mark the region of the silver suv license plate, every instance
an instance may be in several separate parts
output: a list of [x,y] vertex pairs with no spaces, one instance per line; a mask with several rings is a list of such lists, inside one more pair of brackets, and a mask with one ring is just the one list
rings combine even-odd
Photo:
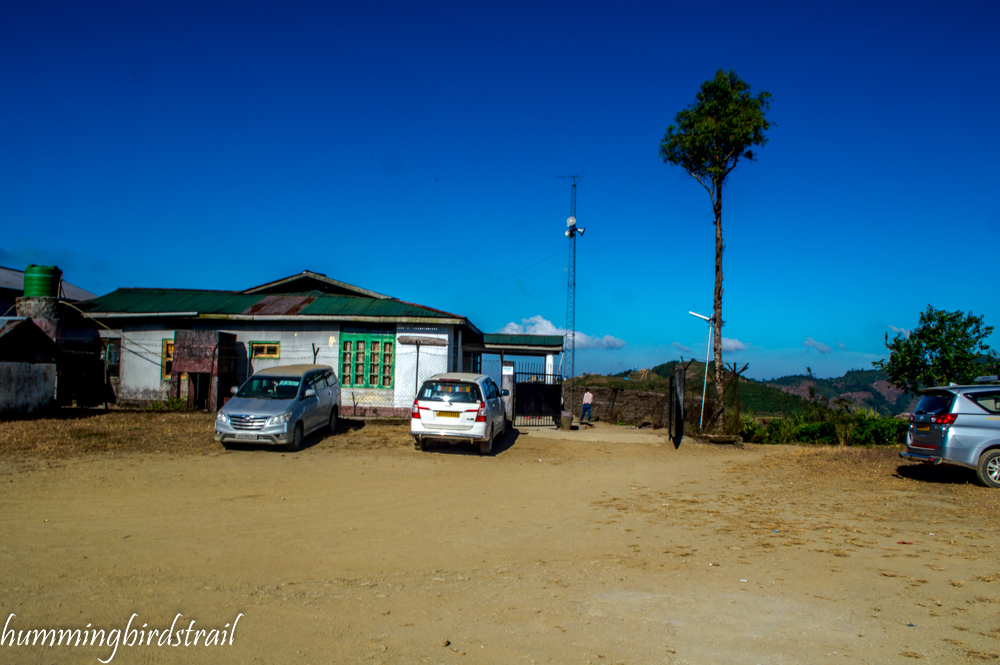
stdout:
[[241,440],[256,441],[258,437],[257,438],[257,434],[239,433],[235,435],[236,440]]

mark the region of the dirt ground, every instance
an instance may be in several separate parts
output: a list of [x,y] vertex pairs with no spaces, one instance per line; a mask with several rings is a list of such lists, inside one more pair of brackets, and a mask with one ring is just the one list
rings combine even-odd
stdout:
[[[778,447],[731,448],[684,442],[678,450],[657,432],[601,425],[590,431],[525,430],[508,435],[498,456],[482,459],[466,448],[414,452],[404,425],[346,421],[336,436],[314,436],[300,454],[254,446],[227,452],[210,440],[211,416],[202,414],[82,413],[80,418],[0,423],[0,619],[14,629],[125,628],[130,616],[152,628],[188,628],[221,629],[242,613],[230,646],[118,646],[114,663],[743,663],[983,661],[1000,659],[1000,566],[998,561],[1000,492],[976,486],[971,472],[906,464],[891,450]],[[108,646],[4,646],[4,663],[96,662],[112,655]]]

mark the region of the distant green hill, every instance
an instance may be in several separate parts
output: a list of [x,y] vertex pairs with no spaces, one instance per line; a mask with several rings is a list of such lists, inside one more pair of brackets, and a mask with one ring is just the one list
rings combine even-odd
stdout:
[[[746,379],[740,382],[739,394],[741,410],[761,415],[790,415],[796,413],[802,413],[805,409],[802,398],[777,388],[752,379]],[[689,390],[693,388],[696,393],[701,391],[706,363],[695,361],[687,366],[686,380]],[[651,373],[666,377],[672,375],[679,361],[671,361],[652,368]],[[709,383],[709,392],[713,389],[712,377],[715,365],[711,360],[708,365]]]
[[[822,379],[808,374],[791,375],[764,381],[749,379],[741,381],[739,390],[741,409],[761,415],[788,415],[805,412],[812,387],[814,399],[825,401],[832,408],[836,408],[835,401],[842,397],[854,406],[873,409],[883,415],[894,415],[905,412],[911,407],[914,397],[890,385],[886,374],[875,370],[850,370],[840,377]],[[575,385],[604,386],[617,389],[662,392],[666,391],[678,360],[654,366],[644,377],[640,372],[625,371],[613,376],[592,375],[576,379]],[[700,393],[705,369],[705,362],[692,361],[687,367],[686,386],[689,393]],[[712,376],[715,362],[709,362],[709,395],[713,392]]]
[[[811,386],[815,399],[827,400],[830,406],[835,408],[835,401],[840,398],[846,399],[854,406],[873,409],[883,415],[894,415],[905,412],[911,407],[914,397],[891,385],[884,373],[874,370],[850,370],[840,377],[822,379],[808,374],[787,376],[764,381],[748,379],[740,384],[740,408],[760,414],[786,414],[799,413],[805,410]],[[655,375],[668,379],[673,373],[678,361],[671,361],[653,367],[646,381],[625,381],[624,376],[632,376],[636,373],[625,373],[615,380],[625,389],[657,389],[660,385],[650,378]],[[695,361],[687,366],[687,388],[700,391],[706,363]],[[709,362],[709,391],[712,390],[711,376],[714,371],[714,362]]]
[[894,415],[907,411],[914,399],[913,396],[891,385],[886,374],[876,370],[849,370],[844,376],[823,379],[808,375],[792,375],[769,380],[767,384],[806,397],[811,386],[815,394],[824,396],[832,402],[837,398],[844,397],[856,405],[873,409],[883,415]]

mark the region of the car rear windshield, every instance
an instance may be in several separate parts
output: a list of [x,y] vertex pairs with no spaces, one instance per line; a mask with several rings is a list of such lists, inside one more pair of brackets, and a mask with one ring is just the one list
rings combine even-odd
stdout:
[[941,414],[950,412],[955,396],[953,393],[947,392],[924,394],[921,398],[914,413],[923,414]]
[[472,383],[437,381],[426,381],[421,387],[417,399],[424,401],[463,403],[476,403],[482,401],[479,385]]
[[253,376],[238,390],[237,397],[255,399],[270,399],[287,400],[295,398],[298,394],[300,383],[300,377]]

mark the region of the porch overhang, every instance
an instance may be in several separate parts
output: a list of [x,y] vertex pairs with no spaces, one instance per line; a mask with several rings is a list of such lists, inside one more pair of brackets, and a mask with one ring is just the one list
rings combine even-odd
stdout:
[[463,352],[518,356],[541,357],[560,354],[563,350],[564,337],[558,336],[549,336],[520,334],[516,335],[495,333],[493,334],[483,334],[483,344],[472,343],[463,345]]

